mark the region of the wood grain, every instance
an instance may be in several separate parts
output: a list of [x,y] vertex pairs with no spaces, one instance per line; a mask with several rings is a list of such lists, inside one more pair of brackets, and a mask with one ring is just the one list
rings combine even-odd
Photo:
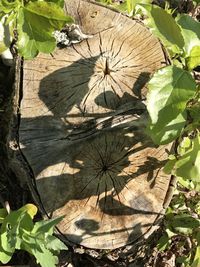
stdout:
[[160,43],[144,26],[137,22],[104,7],[84,1],[71,1],[66,1],[66,10],[75,16],[84,33],[93,35],[93,37],[73,46],[63,49],[57,49],[53,55],[40,54],[36,59],[24,62],[22,95],[20,103],[19,146],[22,154],[29,166],[34,177],[34,182],[29,178],[33,194],[39,203],[50,216],[65,216],[59,227],[60,231],[71,241],[92,248],[113,249],[130,243],[147,233],[152,226],[164,211],[163,207],[167,199],[170,179],[162,170],[168,156],[166,149],[170,149],[172,145],[156,147],[145,133],[147,113],[145,104],[146,84],[152,74],[157,69],[165,65],[165,58]]

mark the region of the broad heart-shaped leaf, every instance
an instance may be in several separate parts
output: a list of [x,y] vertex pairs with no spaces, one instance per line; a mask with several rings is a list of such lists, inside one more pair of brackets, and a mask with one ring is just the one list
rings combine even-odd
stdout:
[[200,46],[195,46],[191,49],[189,57],[186,58],[186,62],[189,69],[191,70],[200,65]]
[[189,57],[192,49],[196,46],[200,46],[200,22],[197,21],[192,18],[191,16],[187,15],[183,14],[185,15],[180,15],[177,20],[177,23],[180,25],[182,34],[184,39],[184,48],[186,56],[187,57]]
[[175,66],[168,66],[157,71],[153,76],[148,84],[149,91],[147,95],[147,109],[149,113],[150,117],[150,123],[147,130],[155,143],[160,144],[164,144],[168,143],[172,141],[180,134],[181,130],[184,125],[186,116],[185,111],[186,105],[189,99],[190,99],[194,96],[196,88],[196,84],[193,78],[190,73]]
[[170,51],[173,53],[180,53],[182,48],[183,48],[184,42],[179,25],[176,22],[172,16],[172,15],[168,14],[165,10],[157,6],[144,4],[140,4],[142,5],[138,5],[148,17],[146,21],[147,26],[151,29],[153,33],[157,36],[168,49]]
[[[179,158],[176,163],[174,168],[174,172],[176,176],[191,180],[195,182],[196,182],[200,183],[200,134],[198,134],[194,139],[190,139],[188,138],[190,137],[185,137],[178,147]],[[186,143],[189,139],[190,145],[189,146],[185,146],[185,141]]]

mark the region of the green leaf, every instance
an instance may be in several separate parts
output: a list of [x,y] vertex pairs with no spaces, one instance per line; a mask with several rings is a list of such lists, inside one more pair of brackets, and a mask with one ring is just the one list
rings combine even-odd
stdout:
[[6,16],[4,16],[1,18],[0,25],[0,54],[9,48],[9,47],[11,43],[11,37],[10,32],[9,25],[6,25],[6,18],[7,20]]
[[5,218],[8,214],[6,209],[4,208],[2,209],[0,209],[0,225],[4,220]]
[[195,46],[191,49],[189,57],[186,58],[186,62],[189,70],[191,70],[200,65],[200,46]]
[[50,53],[54,50],[56,46],[56,42],[53,36],[53,31],[61,29],[66,23],[72,22],[72,19],[69,17],[64,15],[63,10],[59,6],[54,3],[46,2],[40,1],[42,2],[29,2],[25,7],[21,7],[17,18],[17,22],[18,40],[17,44],[19,53],[26,59],[30,59],[35,57],[40,52],[46,53]]
[[[189,137],[185,137],[178,147],[178,152],[180,156],[175,165],[175,171],[174,171],[176,175],[185,179],[189,179],[196,182],[200,183],[200,135],[198,135],[193,139],[189,139]],[[184,147],[185,141],[186,140],[188,140],[188,138],[190,142],[190,146],[186,147],[185,145]]]
[[147,26],[151,29],[153,33],[157,36],[168,49],[169,50],[176,54],[176,53],[180,53],[184,45],[184,42],[180,27],[179,26],[174,19],[171,14],[169,14],[163,9],[157,6],[151,5],[147,5],[141,4],[143,5],[139,5],[143,11],[149,17],[146,21]]
[[196,84],[193,78],[190,73],[175,66],[168,66],[164,68],[157,71],[152,78],[148,84],[149,91],[147,95],[147,109],[149,113],[150,117],[150,123],[147,130],[155,143],[160,144],[165,144],[170,142],[176,138],[180,133],[185,123],[186,114],[185,110],[188,100],[194,96],[196,88]]
[[149,0],[126,0],[126,2],[127,10],[129,14],[133,13],[137,4],[149,4],[153,1]]
[[2,0],[1,0],[0,5],[0,11],[1,11],[7,14],[8,13],[9,13],[18,7],[20,7],[21,3],[17,0],[12,1]]
[[184,14],[185,15],[180,15],[178,19],[177,18],[177,23],[180,25],[182,34],[184,39],[184,48],[186,55],[186,57],[189,57],[192,49],[196,46],[200,46],[200,22],[197,21],[192,18],[191,16]]
[[35,257],[37,261],[37,263],[38,263],[43,267],[56,267],[56,264],[58,264],[58,257],[54,255],[53,254],[50,250],[46,249],[44,246],[40,246],[41,250],[42,251],[38,250],[32,250],[32,253]]
[[68,247],[58,238],[54,236],[48,236],[46,239],[47,244],[47,248],[50,250],[57,251],[64,250],[68,250]]
[[58,258],[55,256],[53,254],[46,246],[46,245],[43,239],[40,239],[35,236],[28,235],[24,235],[24,241],[21,245],[21,249],[22,249],[33,255],[36,259],[37,263],[38,263],[43,267],[56,267],[56,265],[58,262]]
[[174,231],[183,234],[189,235],[193,233],[194,228],[198,228],[200,226],[200,222],[199,220],[192,217],[191,215],[187,214],[179,214],[174,216],[172,221],[170,222],[169,223],[169,228],[170,226],[173,230]]
[[36,206],[32,204],[27,204],[25,205],[21,208],[19,209],[22,211],[24,211],[28,213],[32,219],[33,219],[36,214],[37,214],[37,210],[38,210]]
[[200,246],[197,246],[195,253],[195,256],[192,264],[191,267],[199,267],[200,265]]
[[58,261],[57,257],[52,253],[54,252],[59,253],[61,249],[66,250],[67,248],[59,239],[53,236],[51,236],[47,233],[43,233],[43,236],[39,236],[32,232],[32,233],[28,235],[26,233],[23,237],[23,241],[24,241],[21,246],[21,249],[25,250],[36,257],[37,263],[40,263],[42,267],[55,267],[56,265],[54,264],[58,263]]
[[161,251],[165,251],[163,250],[167,249],[171,242],[170,243],[170,239],[167,234],[168,233],[164,233],[162,237],[158,240],[158,244],[157,246],[160,252]]
[[47,18],[51,20],[64,21],[64,23],[72,23],[73,21],[74,20],[70,17],[65,15],[63,10],[60,6],[55,3],[51,2],[39,1],[35,1],[37,2],[29,2],[25,7],[26,10],[37,15]]
[[10,246],[9,242],[8,241],[7,234],[5,231],[4,233],[0,235],[0,262],[4,264],[8,263],[10,260],[15,250],[15,248]]
[[56,225],[63,219],[63,215],[62,217],[55,218],[47,220],[36,222],[32,231],[32,233],[44,233],[53,234],[53,229],[55,226]]
[[17,29],[18,31],[18,40],[17,44],[19,52],[25,59],[30,59],[36,57],[39,52],[40,51],[46,53],[50,53],[55,49],[56,45],[56,43],[54,37],[52,36],[53,28],[47,19],[30,12],[23,8],[21,8],[19,12],[18,19]]
[[[49,2],[54,3],[63,9],[64,6],[64,0],[42,0],[48,3],[48,4]],[[38,0],[34,0],[35,1],[37,2]],[[32,0],[33,1],[33,0]]]

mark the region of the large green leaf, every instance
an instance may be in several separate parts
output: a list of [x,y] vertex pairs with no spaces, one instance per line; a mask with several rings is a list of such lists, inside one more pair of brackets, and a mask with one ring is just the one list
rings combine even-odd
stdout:
[[171,14],[168,13],[163,9],[157,6],[141,4],[142,5],[139,5],[143,11],[149,17],[147,18],[146,22],[148,26],[152,31],[162,42],[168,49],[174,53],[180,53],[184,45],[184,42],[182,34],[179,26],[174,19]]
[[60,7],[54,3],[40,2],[31,2],[24,7],[21,7],[19,11],[17,20],[18,40],[17,44],[19,52],[25,59],[29,59],[34,57],[40,52],[46,53],[50,53],[54,50],[56,46],[56,42],[53,36],[53,31],[61,29],[66,23],[72,21],[70,17],[64,15],[64,13]]
[[21,8],[19,12],[18,19],[17,29],[18,31],[18,40],[17,44],[19,53],[26,59],[29,59],[35,57],[39,52],[40,51],[46,53],[51,53],[55,48],[56,47],[56,43],[54,37],[52,36],[53,28],[49,23],[47,19],[30,12],[23,8]]
[[148,130],[154,142],[158,144],[164,144],[169,142],[173,140],[180,134],[181,130],[184,125],[185,121],[185,110],[188,100],[194,96],[196,88],[196,84],[193,78],[190,73],[175,66],[168,66],[162,69],[161,69],[156,72],[148,84],[149,91],[147,95],[147,107],[150,117],[150,124]]

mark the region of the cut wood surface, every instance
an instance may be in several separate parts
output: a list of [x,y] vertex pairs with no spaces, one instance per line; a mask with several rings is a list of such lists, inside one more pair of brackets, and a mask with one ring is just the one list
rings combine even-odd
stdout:
[[[73,15],[84,33],[94,36],[65,49],[58,49],[51,55],[40,54],[35,60],[23,62],[23,83],[20,100],[19,144],[20,150],[34,177],[33,194],[41,207],[52,217],[65,215],[58,228],[70,241],[92,248],[113,249],[131,243],[147,233],[163,213],[166,202],[170,197],[168,191],[171,177],[165,174],[162,169],[168,157],[166,150],[170,150],[171,145],[156,147],[145,133],[146,120],[147,114],[145,104],[146,84],[150,76],[157,69],[165,65],[165,58],[159,41],[140,23],[104,7],[90,2],[68,0],[66,4],[66,10]],[[30,185],[33,181],[29,178]]]

